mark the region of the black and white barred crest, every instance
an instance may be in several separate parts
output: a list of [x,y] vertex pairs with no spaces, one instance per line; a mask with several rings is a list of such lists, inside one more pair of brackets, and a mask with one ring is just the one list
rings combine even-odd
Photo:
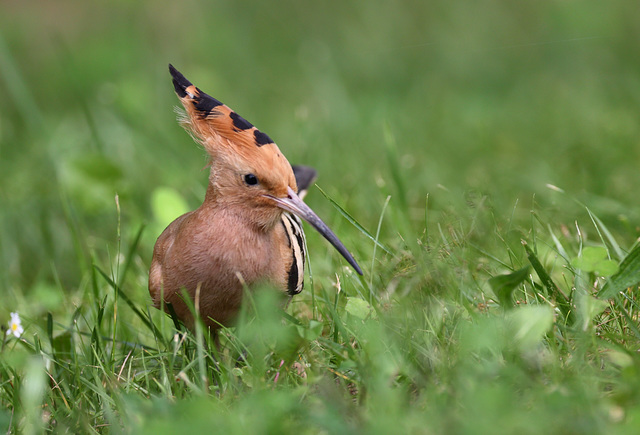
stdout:
[[282,214],[281,220],[287,236],[292,253],[292,263],[288,275],[288,279],[287,286],[289,295],[299,294],[303,290],[304,284],[305,247],[306,242],[300,219],[296,216],[286,212]]

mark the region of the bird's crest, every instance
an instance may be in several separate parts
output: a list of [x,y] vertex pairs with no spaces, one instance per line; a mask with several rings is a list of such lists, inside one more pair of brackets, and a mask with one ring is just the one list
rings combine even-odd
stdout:
[[186,111],[186,116],[181,119],[182,123],[205,148],[208,153],[214,160],[220,158],[239,158],[257,165],[265,165],[265,169],[291,171],[291,166],[270,137],[223,103],[207,94],[195,86],[170,64],[169,68],[173,81],[175,91]]

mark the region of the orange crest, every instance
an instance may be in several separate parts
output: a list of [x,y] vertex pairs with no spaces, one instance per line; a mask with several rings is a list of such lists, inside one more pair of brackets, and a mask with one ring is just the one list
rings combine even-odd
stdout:
[[259,130],[248,121],[218,100],[203,92],[195,86],[170,64],[169,67],[176,93],[180,99],[186,111],[186,117],[181,121],[193,134],[215,161],[220,159],[226,162],[240,162],[255,168],[259,172],[269,172],[277,174],[287,180],[295,190],[295,179],[290,164],[270,137]]

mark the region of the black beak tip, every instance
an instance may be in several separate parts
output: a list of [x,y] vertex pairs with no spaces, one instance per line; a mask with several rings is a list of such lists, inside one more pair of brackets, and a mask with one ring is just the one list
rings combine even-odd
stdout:
[[356,272],[361,276],[363,276],[363,272],[357,263],[354,262],[353,266]]

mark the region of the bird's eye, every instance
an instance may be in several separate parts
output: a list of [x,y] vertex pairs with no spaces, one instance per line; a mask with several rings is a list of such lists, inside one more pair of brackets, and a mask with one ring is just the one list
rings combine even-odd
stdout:
[[246,184],[252,186],[258,184],[258,180],[256,176],[254,174],[250,173],[244,176],[244,180]]

